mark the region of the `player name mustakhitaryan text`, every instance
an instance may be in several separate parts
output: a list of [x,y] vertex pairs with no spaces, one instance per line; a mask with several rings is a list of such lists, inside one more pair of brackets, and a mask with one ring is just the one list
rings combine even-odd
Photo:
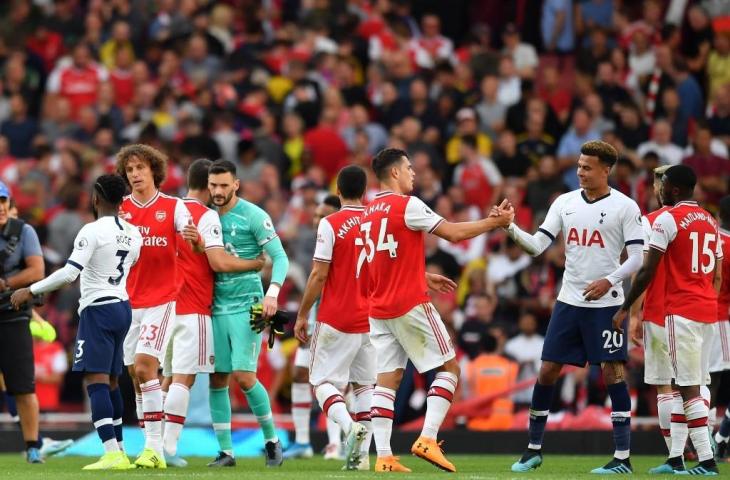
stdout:
[[701,212],[690,212],[680,221],[679,225],[682,229],[686,229],[693,222],[698,220],[707,221],[710,223],[715,223],[708,214]]
[[390,212],[391,205],[384,203],[378,202],[371,205],[366,208],[364,212],[364,216],[367,216],[377,211],[381,211],[387,214]]
[[337,235],[338,238],[343,239],[349,230],[354,227],[360,225],[361,221],[359,216],[354,216],[356,217],[352,217],[342,224],[339,229]]

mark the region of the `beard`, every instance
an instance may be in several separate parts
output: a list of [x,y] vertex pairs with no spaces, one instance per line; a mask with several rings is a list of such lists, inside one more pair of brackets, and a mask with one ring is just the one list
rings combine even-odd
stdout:
[[211,196],[211,200],[213,204],[220,207],[228,204],[234,196],[235,192],[230,192],[228,195],[224,196]]

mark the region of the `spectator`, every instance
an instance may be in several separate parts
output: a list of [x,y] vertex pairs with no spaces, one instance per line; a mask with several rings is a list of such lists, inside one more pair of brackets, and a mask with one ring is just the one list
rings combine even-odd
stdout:
[[108,74],[105,68],[93,62],[89,45],[82,43],[74,47],[70,64],[66,65],[60,63],[49,76],[47,87],[48,92],[67,99],[70,103],[72,118],[76,118],[83,107],[92,105],[96,102],[100,84],[108,79]]
[[640,145],[649,139],[649,128],[643,120],[637,106],[631,102],[627,102],[617,106],[618,114],[617,123],[615,133],[625,147],[631,150],[636,150]]
[[511,56],[515,68],[519,76],[523,78],[533,78],[538,64],[537,52],[533,46],[527,43],[521,42],[520,34],[516,26],[512,23],[508,23],[505,27],[502,36],[504,47],[503,54]]
[[592,46],[590,33],[597,29],[607,30],[613,28],[613,18],[614,2],[611,0],[588,0],[575,4],[575,23],[576,35],[580,38],[582,38],[582,47]]
[[592,119],[588,111],[583,107],[579,107],[574,110],[572,124],[559,143],[557,151],[558,162],[562,169],[567,170],[564,178],[566,185],[571,189],[578,189],[578,181],[576,171],[573,167],[577,158],[580,154],[581,146],[588,141],[597,140],[601,138],[600,133],[592,127]]
[[725,144],[730,146],[730,84],[726,84],[717,90],[712,107],[712,113],[708,120],[708,124],[713,134],[721,139]]
[[690,166],[694,171],[697,176],[697,182],[707,196],[707,201],[717,206],[719,201],[727,192],[727,178],[730,173],[730,162],[727,157],[727,152],[725,158],[714,154],[711,149],[712,134],[708,126],[704,124],[698,124],[693,141],[694,153],[690,156],[683,159],[682,164]]
[[461,108],[456,115],[457,126],[455,135],[450,138],[446,145],[446,160],[451,165],[459,163],[461,159],[461,138],[467,135],[473,135],[476,137],[478,153],[485,157],[490,157],[492,148],[490,139],[486,134],[479,131],[477,118],[474,110],[470,108]]
[[571,102],[571,96],[570,91],[562,80],[558,68],[554,65],[547,65],[542,69],[541,76],[541,87],[538,95],[550,106],[557,116],[561,123],[565,122],[570,114]]
[[526,193],[526,203],[532,210],[537,218],[543,217],[552,201],[556,196],[566,191],[566,187],[557,167],[557,162],[555,158],[551,156],[544,156],[539,161],[537,170],[538,174],[537,179],[528,182]]
[[62,344],[57,341],[48,342],[34,338],[33,343],[33,349],[35,373],[35,381],[39,407],[40,411],[47,412],[58,411],[60,406],[60,397],[64,376],[68,369],[68,364],[67,355]]
[[715,33],[714,44],[714,48],[710,51],[707,63],[707,73],[709,89],[709,98],[714,98],[719,88],[730,83],[730,32],[724,31]]
[[527,176],[528,170],[532,167],[532,163],[528,157],[518,151],[516,135],[509,130],[505,130],[500,133],[495,152],[494,160],[502,176],[509,178],[523,179]]
[[498,101],[499,78],[494,75],[485,75],[481,82],[480,87],[481,99],[474,107],[480,120],[480,130],[489,134],[493,141],[496,136],[504,127],[506,111],[506,106]]
[[448,38],[443,36],[440,31],[441,27],[440,20],[437,15],[429,14],[425,14],[421,21],[422,35],[411,40],[409,46],[410,52],[414,56],[419,67],[424,68],[433,68],[440,61],[449,60],[453,52],[453,42]]
[[488,335],[488,331],[493,319],[493,314],[496,304],[493,298],[485,292],[480,292],[469,297],[465,310],[468,315],[459,330],[460,334],[458,341],[460,349],[464,351],[470,359],[474,359],[479,355],[484,338]]
[[688,130],[690,119],[681,108],[681,102],[677,90],[672,87],[664,90],[661,99],[661,109],[663,113],[663,119],[667,121],[672,127],[672,133],[671,142],[683,148],[687,145]]
[[361,104],[355,104],[350,109],[350,115],[351,121],[349,126],[343,130],[342,135],[350,150],[353,150],[355,139],[355,132],[362,130],[367,135],[368,141],[368,150],[371,155],[375,154],[386,146],[388,138],[387,132],[380,124],[370,121],[368,112],[365,106]]
[[210,83],[220,72],[222,67],[220,59],[208,53],[208,47],[205,36],[197,34],[191,37],[187,45],[187,54],[183,62],[182,67],[185,73],[195,85],[205,85]]
[[546,50],[551,53],[566,54],[573,51],[575,44],[575,37],[573,15],[573,9],[570,0],[546,0],[543,4],[541,23],[541,28],[543,45]]
[[705,103],[703,97],[702,90],[695,77],[691,75],[687,62],[683,57],[676,56],[673,60],[674,67],[673,74],[680,103],[680,115],[688,119],[698,120],[704,116],[704,107]]
[[319,125],[304,134],[304,143],[306,148],[311,156],[312,164],[321,167],[324,171],[328,182],[335,178],[337,173],[344,165],[346,161],[348,152],[346,143],[336,131],[337,111],[331,107],[325,109],[322,114]]
[[651,140],[642,143],[638,146],[637,153],[640,157],[649,151],[653,151],[658,154],[662,165],[675,165],[681,162],[683,155],[682,149],[671,141],[672,135],[672,128],[670,124],[667,120],[661,119],[655,122],[652,129]]
[[115,68],[115,64],[119,51],[125,50],[133,62],[135,56],[133,46],[130,40],[131,34],[129,25],[123,21],[117,21],[112,28],[112,36],[102,45],[99,53],[101,61],[107,69],[112,70]]
[[39,132],[39,127],[36,119],[28,117],[27,106],[23,96],[16,94],[10,97],[10,118],[0,124],[0,134],[7,138],[10,146],[10,154],[17,158],[27,158],[31,157],[32,151],[32,142],[34,138]]
[[576,61],[576,65],[578,69],[593,76],[595,75],[599,64],[610,60],[609,40],[606,31],[600,27],[594,27],[590,33],[590,39],[589,46],[583,47],[578,54]]
[[[536,317],[532,313],[524,312],[519,316],[518,325],[520,333],[506,342],[504,354],[516,361],[519,365],[519,373],[517,379],[518,383],[529,381],[536,377],[540,368],[542,349],[544,338],[538,334],[538,325]],[[512,398],[516,404],[529,405],[532,397],[532,390],[535,386],[531,386],[515,393]]]
[[488,265],[486,274],[487,278],[487,282],[494,290],[496,297],[500,299],[500,303],[506,300],[515,300],[518,294],[516,281],[514,277],[520,271],[527,267],[531,262],[531,257],[521,250],[519,246],[509,237],[504,242],[500,253],[493,255]]
[[555,139],[544,130],[544,121],[539,115],[533,114],[528,117],[526,127],[526,132],[517,136],[517,148],[519,153],[530,159],[532,165],[536,166],[544,156],[554,154],[555,150]]
[[461,160],[455,170],[453,178],[454,184],[461,186],[464,191],[465,202],[469,205],[476,206],[482,211],[488,206],[498,204],[497,200],[501,195],[502,177],[498,169],[492,160],[480,155],[477,149],[477,139],[475,135],[468,134],[462,136],[460,144]]
[[506,107],[512,106],[521,100],[521,80],[515,67],[514,61],[511,56],[503,56],[499,62],[499,86],[497,92],[497,101]]

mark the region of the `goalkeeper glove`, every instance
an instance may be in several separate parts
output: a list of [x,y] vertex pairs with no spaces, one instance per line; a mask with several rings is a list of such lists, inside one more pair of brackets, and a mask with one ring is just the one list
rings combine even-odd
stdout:
[[268,340],[269,349],[273,347],[276,334],[282,335],[284,332],[284,328],[290,321],[288,312],[279,309],[273,316],[267,319],[264,319],[263,314],[263,304],[256,304],[251,306],[250,311],[250,327],[257,333],[261,333],[266,327],[270,327],[270,332]]

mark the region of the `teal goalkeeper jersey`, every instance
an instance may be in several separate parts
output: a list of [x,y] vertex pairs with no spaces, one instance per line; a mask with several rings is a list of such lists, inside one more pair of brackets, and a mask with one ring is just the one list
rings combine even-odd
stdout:
[[[253,259],[261,254],[265,245],[277,237],[273,224],[268,214],[256,205],[239,198],[235,206],[228,212],[220,216],[223,233],[223,243],[227,252],[239,258]],[[215,282],[213,315],[230,314],[247,312],[253,302],[263,300],[264,293],[259,272],[252,271],[236,273],[217,273]]]

